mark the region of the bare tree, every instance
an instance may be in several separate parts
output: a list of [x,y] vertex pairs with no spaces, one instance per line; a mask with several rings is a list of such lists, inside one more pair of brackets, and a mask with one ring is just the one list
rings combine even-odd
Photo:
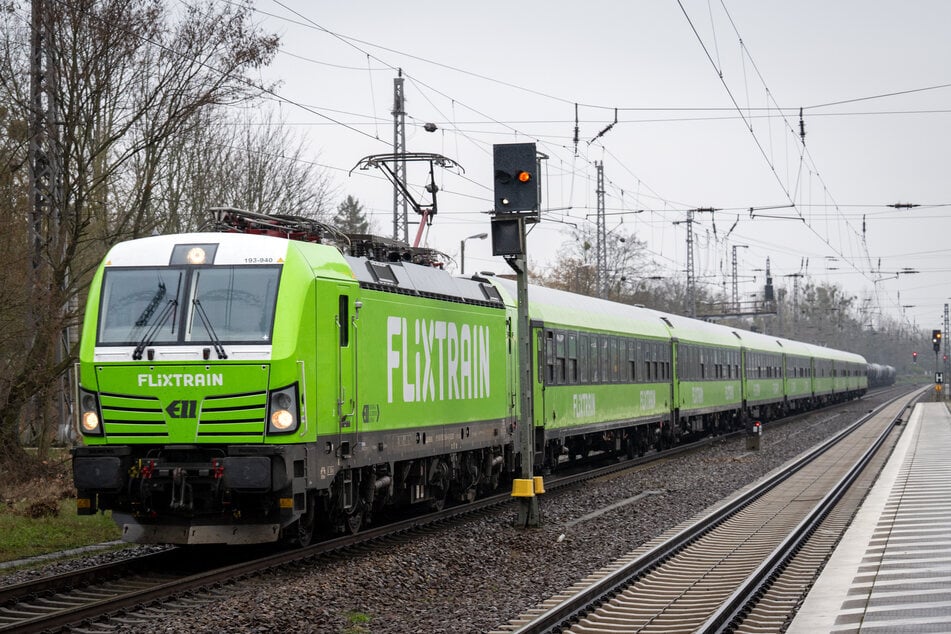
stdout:
[[175,138],[156,176],[155,214],[158,231],[169,233],[199,229],[208,222],[207,210],[212,207],[231,206],[263,213],[305,216],[320,220],[327,219],[333,190],[328,177],[316,163],[305,158],[307,147],[271,110],[265,110],[263,117],[253,118],[248,114],[234,118],[219,108],[202,113],[201,123]]
[[329,219],[334,194],[329,180],[315,162],[305,159],[306,147],[271,110],[266,110],[263,118],[253,119],[249,116],[235,120],[232,125],[240,134],[222,131],[220,143],[230,137],[238,140],[227,146],[227,165],[232,178],[228,180],[223,173],[215,181],[226,186],[218,195],[231,205],[262,213],[296,215],[325,221]]
[[[25,418],[24,407],[54,387],[75,358],[76,342],[57,355],[62,333],[77,323],[80,303],[93,271],[107,245],[119,239],[147,234],[156,224],[154,198],[158,173],[175,139],[196,124],[197,118],[207,108],[248,100],[260,92],[247,78],[247,72],[272,60],[278,40],[252,25],[249,6],[208,2],[189,5],[172,16],[161,0],[52,0],[44,3],[40,17],[46,37],[50,99],[56,106],[55,154],[60,166],[59,199],[52,201],[50,215],[33,227],[37,248],[26,292],[31,294],[26,316],[13,305],[0,305],[0,322],[20,325],[6,335],[19,342],[9,354],[0,383],[0,469],[26,459],[18,443],[23,420],[41,420],[36,426],[45,438],[58,423],[42,403]],[[10,121],[25,122],[30,118],[29,27],[25,2],[10,2],[2,16],[4,29],[0,35],[0,106],[11,111]],[[14,244],[32,244],[22,220],[24,194],[0,201],[0,222]],[[25,287],[22,269],[0,269],[0,286]]]
[[[632,299],[650,287],[651,280],[656,278],[657,265],[647,255],[645,243],[637,239],[634,234],[619,228],[609,233],[606,242],[606,260],[610,263],[605,273],[606,298],[615,301],[635,303]],[[593,296],[597,295],[597,268],[595,259],[596,227],[590,224],[586,224],[572,231],[570,239],[564,242],[558,258],[552,267],[541,275],[540,282],[545,285],[581,294]]]

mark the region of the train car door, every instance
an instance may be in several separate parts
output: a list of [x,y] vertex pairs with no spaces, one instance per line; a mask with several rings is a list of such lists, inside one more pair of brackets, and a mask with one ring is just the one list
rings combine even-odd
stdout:
[[359,420],[357,413],[357,363],[356,358],[357,336],[355,324],[355,303],[350,294],[351,287],[339,287],[337,314],[335,318],[337,330],[337,391],[336,408],[341,440],[341,457],[347,459],[357,439]]
[[533,408],[532,415],[534,428],[545,427],[551,423],[545,418],[547,409],[545,402],[547,385],[554,384],[555,366],[555,332],[550,329],[544,329],[533,324],[530,331],[532,335],[533,368],[531,389],[533,396],[532,404]]
[[507,371],[507,378],[508,416],[511,421],[515,420],[518,403],[519,394],[518,389],[519,379],[518,374],[519,370],[518,355],[514,353],[518,348],[518,342],[516,334],[513,328],[513,315],[506,316],[506,333],[508,366]]
[[747,348],[741,346],[740,351],[740,386],[741,396],[740,394],[741,407],[744,411],[747,405],[749,395],[748,388],[747,374],[748,352]]
[[680,384],[683,379],[678,369],[679,354],[680,354],[678,338],[671,338],[667,351],[667,356],[669,361],[666,367],[670,369],[666,377],[668,384],[670,402],[669,410],[674,414],[670,423],[674,424],[677,418],[680,406]]

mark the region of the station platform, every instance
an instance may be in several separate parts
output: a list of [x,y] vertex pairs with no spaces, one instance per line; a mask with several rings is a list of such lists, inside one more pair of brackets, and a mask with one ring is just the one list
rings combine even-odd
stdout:
[[845,633],[951,632],[951,414],[944,403],[923,403],[915,406],[901,437],[886,465],[787,631],[794,634]]

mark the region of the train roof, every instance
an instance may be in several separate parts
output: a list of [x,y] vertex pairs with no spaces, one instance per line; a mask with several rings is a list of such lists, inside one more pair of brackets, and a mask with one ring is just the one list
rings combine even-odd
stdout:
[[[669,338],[670,334],[665,324],[653,312],[631,306],[534,285],[529,285],[530,319],[557,326],[562,326],[584,330],[603,330],[626,334],[639,334],[646,337]],[[516,281],[502,278],[492,278],[493,282],[513,298],[517,297]]]
[[644,307],[643,310],[659,315],[664,322],[670,324],[668,329],[671,336],[681,341],[704,343],[732,347],[745,346],[746,331],[696,319],[684,316],[661,313]]
[[809,346],[812,350],[812,356],[820,358],[832,359],[838,361],[856,363],[867,365],[866,359],[861,355],[854,353],[830,348],[814,344],[804,344]]
[[802,342],[787,339],[766,334],[749,331],[741,330],[743,342],[744,346],[752,350],[776,353],[783,353],[793,355],[808,356],[812,356],[812,352],[808,345]]
[[[740,344],[744,332],[723,326],[638,306],[623,304],[530,284],[529,288],[530,316],[532,320],[584,330],[589,329],[660,338],[676,338],[681,341],[706,343],[734,347]],[[492,278],[510,296],[516,296],[516,282],[503,278]]]
[[193,246],[210,246],[215,265],[282,264],[298,256],[314,275],[338,279],[355,280],[368,287],[409,295],[437,298],[464,303],[503,306],[503,298],[494,287],[483,280],[456,278],[440,269],[404,261],[384,262],[341,254],[335,246],[318,244],[264,235],[222,232],[204,232],[153,236],[119,243],[110,249],[104,261],[106,267],[168,266],[175,263],[176,253],[184,253]]
[[362,257],[342,256],[351,268],[354,276],[361,284],[367,287],[416,295],[471,303],[504,306],[504,299],[495,287],[483,279],[456,277],[450,275],[441,269],[407,262],[383,262]]
[[248,264],[248,257],[271,259],[275,262],[282,262],[286,260],[288,251],[294,243],[285,239],[267,236],[229,233],[211,233],[203,232],[152,236],[117,243],[108,252],[104,260],[106,266],[121,266],[125,267],[146,266],[168,266],[176,249],[201,245],[215,245],[214,263],[227,265]]
[[[642,307],[618,303],[529,284],[530,318],[545,323],[586,330],[602,330],[612,332],[662,338],[674,338],[684,342],[693,342],[732,347],[741,346],[751,350],[830,359],[865,364],[865,360],[861,355],[807,343],[712,323]],[[503,278],[491,278],[509,297],[516,297],[516,281]]]

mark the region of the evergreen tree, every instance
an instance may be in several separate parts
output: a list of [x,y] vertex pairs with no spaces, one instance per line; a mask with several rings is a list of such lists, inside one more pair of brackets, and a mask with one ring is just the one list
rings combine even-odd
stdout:
[[358,234],[365,234],[370,232],[371,226],[363,211],[363,205],[355,198],[351,195],[348,195],[345,201],[338,205],[336,214],[333,220],[336,227],[341,231],[345,233]]

